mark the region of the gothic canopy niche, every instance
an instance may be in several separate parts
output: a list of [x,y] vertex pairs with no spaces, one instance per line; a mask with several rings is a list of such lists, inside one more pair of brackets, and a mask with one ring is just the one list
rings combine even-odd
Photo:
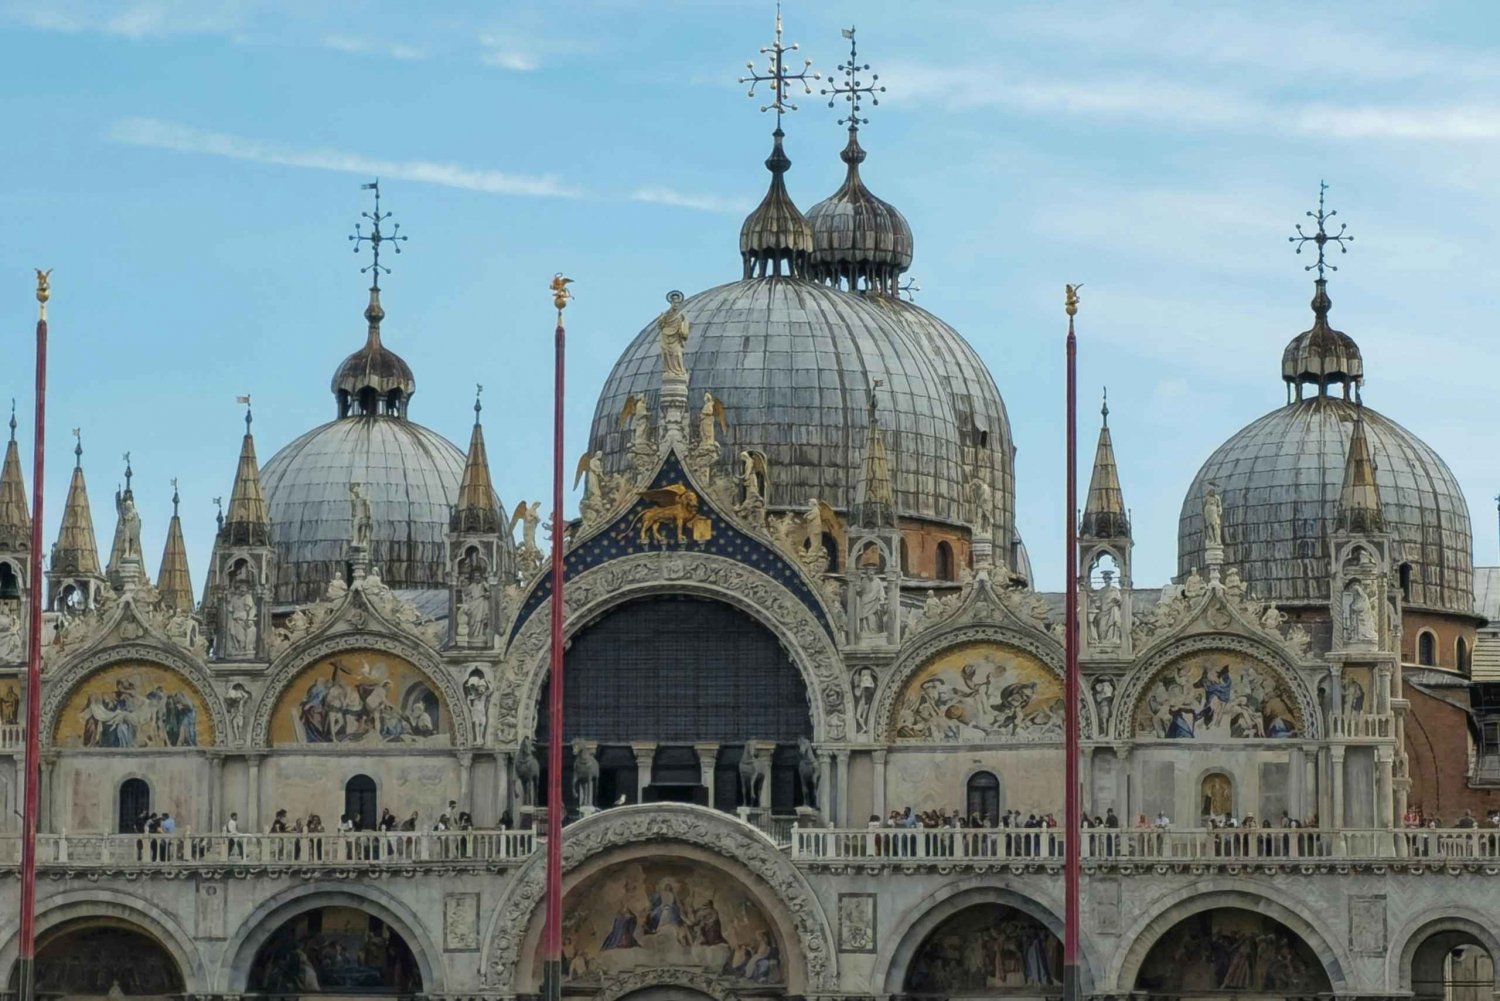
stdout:
[[[563,873],[579,875],[564,896],[564,930],[569,982],[596,989],[596,996],[619,996],[621,983],[690,985],[716,997],[765,991],[826,992],[836,983],[836,953],[830,925],[804,875],[766,838],[741,823],[706,808],[677,804],[610,809],[571,825],[563,846]],[[506,993],[529,992],[540,982],[539,947],[545,874],[542,856],[534,854],[507,883],[491,919],[483,970],[487,988]]]
[[[960,743],[1043,743],[1063,740],[1065,702],[1062,676],[1038,643],[1000,627],[967,627],[919,646],[900,662],[880,701],[876,728],[893,744]],[[1088,709],[1082,708],[1081,721],[1086,736],[1092,733]]]
[[43,734],[50,734],[53,747],[80,749],[187,749],[213,746],[226,725],[221,705],[213,695],[210,681],[197,666],[152,647],[129,645],[103,650],[72,665],[48,685],[43,706]]
[[[807,686],[815,741],[840,741],[846,738],[850,700],[849,682],[826,626],[795,593],[764,573],[733,559],[704,553],[656,552],[626,556],[598,565],[569,580],[564,590],[566,633],[570,639],[616,606],[638,599],[674,595],[709,599],[742,611],[777,637]],[[536,614],[526,621],[506,653],[510,671],[520,680],[513,697],[502,693],[497,709],[497,739],[503,744],[536,732],[535,709],[547,674],[548,616]]]
[[1178,653],[1158,666],[1147,666],[1133,681],[1122,702],[1132,707],[1130,714],[1119,718],[1117,737],[1144,740],[1188,740],[1211,741],[1294,738],[1315,736],[1308,695],[1286,670],[1273,667],[1253,652],[1225,643]]
[[405,747],[452,744],[453,722],[448,703],[431,677],[403,658],[379,649],[350,649],[324,656],[305,666],[281,688],[269,721],[269,743],[276,745],[333,745],[361,747]]

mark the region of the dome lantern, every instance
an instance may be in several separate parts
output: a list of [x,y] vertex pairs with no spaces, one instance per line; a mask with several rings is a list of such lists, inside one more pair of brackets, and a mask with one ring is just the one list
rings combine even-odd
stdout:
[[1309,242],[1316,247],[1317,259],[1303,270],[1317,272],[1314,297],[1311,303],[1314,315],[1313,327],[1292,339],[1284,351],[1282,362],[1282,377],[1288,388],[1288,401],[1303,399],[1303,386],[1316,385],[1320,396],[1327,396],[1329,385],[1341,385],[1343,398],[1351,399],[1351,386],[1356,392],[1363,381],[1362,354],[1352,337],[1331,327],[1327,322],[1332,300],[1328,297],[1325,270],[1337,271],[1337,267],[1326,261],[1326,251],[1329,244],[1337,245],[1341,253],[1347,253],[1346,244],[1353,240],[1342,223],[1337,233],[1327,232],[1327,222],[1337,214],[1336,210],[1325,210],[1326,183],[1320,182],[1319,206],[1316,212],[1309,211],[1306,215],[1317,223],[1317,231],[1310,235],[1304,234],[1300,225],[1296,226],[1297,235],[1288,239],[1295,244],[1298,254]]
[[399,234],[399,223],[393,224],[390,233],[382,232],[382,223],[390,219],[392,212],[381,213],[379,184],[377,180],[362,186],[374,192],[374,210],[361,215],[371,223],[371,233],[362,233],[359,224],[350,238],[357,254],[368,244],[373,259],[360,273],[372,273],[369,301],[364,313],[368,325],[366,345],[342,361],[333,378],[331,388],[338,402],[338,417],[386,415],[405,419],[409,400],[416,390],[412,370],[401,357],[381,344],[381,324],[385,316],[380,300],[380,274],[391,274],[391,269],[380,262],[381,246],[390,242],[395,253],[400,253],[400,244],[408,238]]

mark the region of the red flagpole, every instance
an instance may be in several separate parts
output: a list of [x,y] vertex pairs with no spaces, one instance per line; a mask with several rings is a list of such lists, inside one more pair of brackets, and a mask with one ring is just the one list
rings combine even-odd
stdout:
[[37,841],[39,823],[42,589],[41,551],[42,547],[47,327],[46,306],[50,293],[48,273],[38,270],[36,296],[40,307],[36,330],[36,348],[32,523],[29,577],[28,658],[25,690],[26,712],[22,838],[22,878],[17,972],[19,1001],[33,1001],[35,994],[35,972]]
[[562,788],[563,709],[564,573],[563,558],[565,526],[563,514],[564,468],[564,389],[565,333],[563,313],[570,295],[567,289],[570,280],[558,273],[550,283],[557,312],[555,348],[553,492],[551,554],[551,626],[548,767],[547,785],[544,996],[550,1001],[560,1001],[562,984],[562,901],[561,848],[564,807]]
[[1065,669],[1065,894],[1064,927],[1064,1001],[1077,1001],[1081,996],[1079,956],[1080,936],[1080,889],[1081,791],[1079,787],[1080,728],[1079,711],[1080,689],[1078,654],[1078,624],[1076,366],[1077,345],[1074,322],[1078,301],[1075,285],[1068,285],[1065,308],[1068,316],[1068,330],[1066,344],[1066,486]]

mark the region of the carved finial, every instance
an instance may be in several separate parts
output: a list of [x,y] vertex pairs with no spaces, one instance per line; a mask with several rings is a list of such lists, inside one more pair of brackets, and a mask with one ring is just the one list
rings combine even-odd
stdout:
[[10,441],[15,441],[17,428],[16,407],[16,401],[12,397],[11,404],[11,413],[9,421],[10,437]]
[[550,283],[549,288],[553,295],[554,304],[560,317],[568,302],[574,295],[568,287],[573,280],[564,276],[560,271],[554,275]]
[[859,74],[870,70],[869,64],[858,63],[855,34],[856,29],[852,26],[842,30],[843,37],[850,41],[850,55],[847,62],[838,65],[837,70],[844,74],[846,79],[842,84],[832,80],[830,87],[820,92],[829,96],[828,107],[833,108],[838,97],[843,97],[849,104],[849,113],[838,121],[840,125],[848,125],[852,131],[857,131],[858,127],[868,123],[868,119],[861,117],[861,95],[869,95],[871,104],[877,107],[879,103],[877,94],[885,92],[886,88],[882,85],[876,85],[880,75],[872,73],[868,84],[861,80]]
[[380,274],[391,274],[391,268],[380,263],[381,245],[386,242],[392,243],[394,252],[399,254],[401,250],[400,244],[408,239],[399,233],[399,223],[393,224],[389,234],[382,233],[381,224],[391,218],[392,212],[381,213],[379,183],[378,179],[360,186],[362,190],[374,191],[374,212],[363,212],[361,217],[371,222],[372,230],[370,234],[363,234],[357,222],[355,233],[347,238],[354,243],[353,251],[357,254],[363,249],[362,245],[368,243],[372,253],[372,262],[359,270],[361,274],[372,273],[372,289],[378,290]]
[[1109,411],[1107,400],[1107,386],[1103,388],[1101,412],[1102,423],[1102,427],[1108,428],[1107,422]]
[[1352,243],[1353,237],[1346,234],[1346,226],[1342,223],[1337,234],[1328,234],[1325,224],[1337,214],[1336,210],[1325,211],[1325,195],[1328,185],[1320,180],[1319,203],[1316,213],[1309,211],[1305,214],[1316,222],[1317,230],[1315,234],[1309,235],[1303,233],[1300,223],[1296,227],[1297,236],[1289,237],[1289,242],[1296,244],[1296,252],[1300,255],[1305,245],[1310,242],[1317,247],[1317,258],[1315,262],[1305,267],[1305,271],[1317,270],[1317,281],[1325,281],[1324,270],[1337,271],[1338,267],[1325,261],[1326,246],[1330,243],[1337,244],[1342,254],[1347,252],[1347,243]]
[[483,391],[483,385],[476,383],[476,393],[474,407],[475,415],[475,421],[476,425],[480,423],[480,415],[482,408],[480,397]]
[[222,500],[222,496],[212,498],[217,510],[216,521],[221,534],[224,522],[224,514]]
[[251,398],[251,394],[246,394],[237,397],[237,402],[246,407],[245,419],[246,429],[246,433],[249,434],[253,420]]
[[170,480],[173,491],[172,499],[173,509],[173,518],[178,517],[180,500],[179,491],[179,483],[178,478],[174,477]]
[[50,298],[50,275],[53,269],[34,269],[36,276],[37,283],[35,296],[39,304],[39,320],[46,320],[46,305]]
[[770,102],[759,109],[763,112],[775,109],[777,118],[776,131],[780,132],[783,113],[797,110],[797,105],[788,100],[788,88],[795,83],[801,83],[808,95],[814,93],[810,82],[821,79],[820,72],[809,72],[813,61],[806,58],[800,72],[793,73],[786,65],[785,54],[799,50],[799,43],[783,46],[782,39],[783,29],[780,2],[776,12],[774,41],[771,45],[761,47],[759,53],[767,57],[767,65],[764,72],[757,71],[753,60],[746,63],[751,75],[738,78],[738,82],[751,84],[746,96],[754,97],[756,85],[767,82],[770,92]]
[[125,493],[132,493],[131,481],[133,476],[133,471],[131,467],[131,453],[127,450],[122,457],[125,464],[124,477],[125,482],[124,489]]
[[81,468],[81,456],[83,451],[81,444],[81,427],[74,427],[71,432],[75,438],[75,467]]
[[1079,302],[1078,290],[1082,287],[1081,283],[1077,284],[1065,284],[1065,314],[1071,318],[1076,315]]

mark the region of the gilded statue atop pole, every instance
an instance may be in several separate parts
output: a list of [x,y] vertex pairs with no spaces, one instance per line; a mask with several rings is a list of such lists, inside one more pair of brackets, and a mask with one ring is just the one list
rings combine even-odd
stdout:
[[659,315],[657,322],[661,353],[661,372],[664,380],[675,379],[685,381],[688,376],[684,360],[684,349],[689,337],[689,322],[681,310],[685,298],[682,292],[674,290],[667,294],[668,309]]

